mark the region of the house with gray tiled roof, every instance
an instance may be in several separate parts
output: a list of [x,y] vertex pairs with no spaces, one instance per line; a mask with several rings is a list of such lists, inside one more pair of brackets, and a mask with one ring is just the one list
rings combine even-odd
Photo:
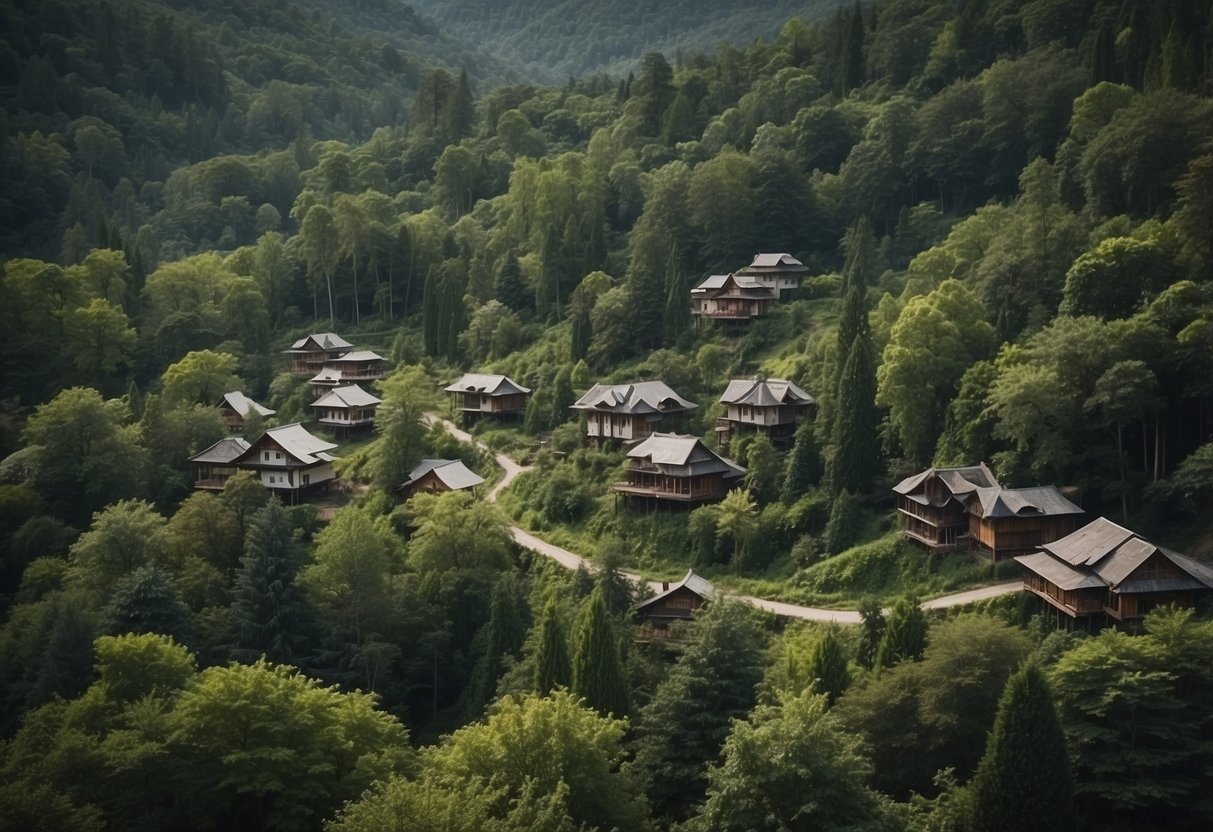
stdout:
[[1101,517],[1064,537],[1044,545],[1035,553],[1014,557],[1027,571],[1023,588],[1042,600],[1055,622],[1064,627],[1082,626],[1094,630],[1105,622],[1132,623],[1161,605],[1192,606],[1213,591],[1213,568],[1186,556],[1147,541],[1134,532]]
[[587,436],[598,444],[609,439],[630,442],[641,440],[653,433],[656,424],[668,415],[682,413],[698,406],[683,398],[661,380],[654,380],[627,384],[596,384],[570,407],[586,416]]
[[719,447],[726,447],[733,435],[745,431],[766,433],[778,447],[789,447],[798,424],[812,413],[816,403],[813,397],[793,382],[781,379],[732,379],[718,401],[726,405],[726,416],[717,419],[715,430]]
[[444,391],[452,395],[453,404],[467,422],[485,415],[501,418],[520,418],[525,412],[527,397],[531,390],[521,385],[504,375],[496,374],[466,373],[459,379],[446,387]]
[[613,491],[625,499],[652,505],[681,505],[692,506],[721,500],[731,489],[740,483],[746,470],[714,452],[697,437],[667,433],[654,433],[627,452],[629,463],[626,481],[614,482]]

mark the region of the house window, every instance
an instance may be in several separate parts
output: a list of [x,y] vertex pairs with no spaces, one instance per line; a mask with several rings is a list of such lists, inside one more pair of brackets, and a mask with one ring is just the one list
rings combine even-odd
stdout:
[[281,452],[275,452],[275,459],[277,460],[281,460],[282,458]]
[[310,474],[302,474],[302,486],[306,486],[310,484]]
[[270,457],[269,451],[265,451],[264,453],[263,451],[263,460],[265,461],[269,461]]

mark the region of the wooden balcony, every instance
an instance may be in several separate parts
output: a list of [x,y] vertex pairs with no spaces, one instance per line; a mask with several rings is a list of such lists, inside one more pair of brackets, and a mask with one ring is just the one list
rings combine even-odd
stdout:
[[684,503],[703,502],[718,500],[724,498],[724,492],[719,490],[685,492],[656,487],[639,486],[625,481],[613,483],[613,490],[628,497],[636,497]]
[[1036,595],[1063,612],[1073,617],[1087,616],[1108,611],[1104,604],[1103,599],[1086,596],[1080,596],[1060,590],[1056,587],[1038,576],[1030,575],[1024,579],[1024,589]]

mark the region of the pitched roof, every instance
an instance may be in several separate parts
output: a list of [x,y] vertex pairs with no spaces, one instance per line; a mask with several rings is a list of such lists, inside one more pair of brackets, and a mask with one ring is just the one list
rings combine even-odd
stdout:
[[484,478],[467,468],[461,460],[429,459],[423,459],[409,474],[407,478],[397,490],[402,489],[418,481],[431,472],[451,490],[459,490],[473,487],[484,482]]
[[248,415],[250,409],[254,409],[262,416],[274,415],[276,411],[265,407],[252,400],[239,391],[232,391],[223,394],[217,406],[227,405],[243,417]]
[[357,383],[349,386],[338,387],[328,391],[313,403],[311,407],[363,407],[380,404],[383,400],[362,389]]
[[[1043,551],[1016,560],[1064,589],[1092,586],[1106,586],[1119,592],[1143,592],[1185,589],[1213,588],[1213,568],[1185,556],[1149,542],[1134,533],[1101,516],[1070,535],[1042,546]],[[1148,578],[1134,578],[1134,572],[1153,557],[1165,558],[1183,574]],[[1050,577],[1050,573],[1060,575],[1083,576],[1083,582],[1072,587],[1066,586]]]
[[975,492],[976,499],[971,507],[975,513],[985,519],[1015,516],[1058,516],[1080,514],[1084,513],[1082,509],[1064,497],[1055,486],[1042,486],[1014,489],[994,487],[978,488]]
[[444,392],[468,392],[485,393],[491,396],[499,396],[530,393],[531,390],[518,384],[506,376],[498,374],[488,374],[466,373],[462,377],[445,388]]
[[942,480],[953,496],[972,493],[980,488],[998,487],[999,483],[983,461],[977,466],[946,468],[931,468],[906,478],[892,488],[895,493],[908,496],[922,485],[929,477],[936,476]]
[[767,407],[777,405],[798,405],[815,403],[815,399],[796,384],[782,379],[735,379],[730,382],[718,401],[729,404],[742,404],[760,407]]
[[335,333],[329,332],[310,334],[294,342],[287,352],[304,350],[309,341],[313,342],[319,349],[326,351],[333,351],[345,349],[352,349],[353,345]]
[[707,580],[697,575],[690,568],[683,579],[657,594],[636,604],[635,609],[641,610],[648,606],[652,605],[681,589],[686,588],[707,601],[717,594],[715,586]]
[[353,362],[382,361],[383,357],[372,351],[366,350],[355,350],[329,360],[329,363],[335,363],[340,362],[344,363]]
[[339,384],[343,377],[343,370],[339,367],[333,367],[326,365],[314,376],[309,381],[309,383],[318,384]]
[[1044,578],[1061,589],[1068,591],[1085,588],[1102,588],[1105,584],[1096,575],[1075,568],[1064,562],[1059,560],[1044,552],[1038,552],[1029,555],[1015,556],[1015,560],[1028,569]]
[[703,294],[724,289],[730,283],[744,290],[760,291],[769,293],[769,289],[761,283],[750,277],[738,274],[731,273],[727,274],[710,276],[692,289],[692,294]]
[[630,384],[606,385],[596,384],[570,407],[579,410],[600,410],[617,413],[632,414],[673,412],[695,408],[696,404],[684,399],[662,381],[647,381]]
[[255,453],[255,448],[268,438],[280,446],[290,455],[303,464],[308,465],[336,459],[326,452],[338,446],[308,432],[300,423],[293,423],[268,430],[249,446],[248,450],[241,456],[240,461],[251,453]]
[[750,265],[741,271],[764,270],[791,272],[808,272],[807,267],[798,259],[787,253],[759,253],[754,258]]
[[245,439],[238,437],[228,437],[222,439],[195,455],[189,458],[189,462],[216,464],[228,464],[237,458],[249,448],[249,444]]
[[655,432],[627,452],[628,457],[634,459],[647,459],[665,473],[682,476],[695,476],[713,473],[722,473],[727,479],[745,475],[745,469],[711,451],[699,437]]

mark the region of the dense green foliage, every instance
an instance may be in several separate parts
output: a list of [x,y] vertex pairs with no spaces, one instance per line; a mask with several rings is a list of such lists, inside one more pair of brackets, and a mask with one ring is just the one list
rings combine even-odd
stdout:
[[[1199,613],[1155,611],[1140,634],[1052,635],[1013,601],[940,622],[908,599],[1013,576],[1016,566],[927,555],[889,530],[888,485],[925,465],[988,462],[1005,485],[1073,484],[1090,515],[1113,512],[1157,541],[1203,556],[1213,495],[1208,357],[1213,347],[1213,62],[1210,0],[886,0],[867,4],[795,2],[580,6],[540,2],[417,4],[426,18],[396,2],[111,0],[89,3],[0,2],[0,764],[0,824],[23,829],[491,829],[949,827],[972,820],[1047,769],[1027,752],[1069,756],[1079,828],[1208,828],[1213,634]],[[624,462],[618,447],[588,448],[568,405],[593,384],[661,379],[699,406],[658,426],[712,439],[726,381],[757,374],[794,380],[818,401],[785,458],[765,436],[741,434],[720,451],[748,470],[728,499],[687,512],[633,510],[611,494]],[[215,493],[194,492],[188,458],[229,434],[215,400],[238,389],[277,412],[246,421],[246,434],[312,417],[313,388],[277,352],[307,331],[334,330],[387,360],[375,433],[339,441],[341,488],[288,509],[246,472]],[[440,391],[463,371],[504,373],[533,390],[522,423],[480,421],[468,429],[495,449],[531,465],[494,505],[482,492],[419,496],[397,506],[396,490],[420,458],[458,458],[491,480],[499,471],[488,454],[427,423],[445,407]],[[745,606],[715,601],[667,639],[634,639],[630,569],[675,578],[690,566],[730,589],[842,607],[866,597],[859,629],[777,628]],[[687,290],[708,275],[741,269],[757,251],[792,253],[809,268],[802,287],[741,334],[692,319]],[[597,570],[569,573],[516,545],[510,521],[596,560]],[[1033,652],[1055,694],[1060,730],[1023,747],[1043,698],[1033,669],[1006,681]],[[515,84],[507,63],[560,86]],[[503,59],[458,44],[449,33],[470,35]]]

